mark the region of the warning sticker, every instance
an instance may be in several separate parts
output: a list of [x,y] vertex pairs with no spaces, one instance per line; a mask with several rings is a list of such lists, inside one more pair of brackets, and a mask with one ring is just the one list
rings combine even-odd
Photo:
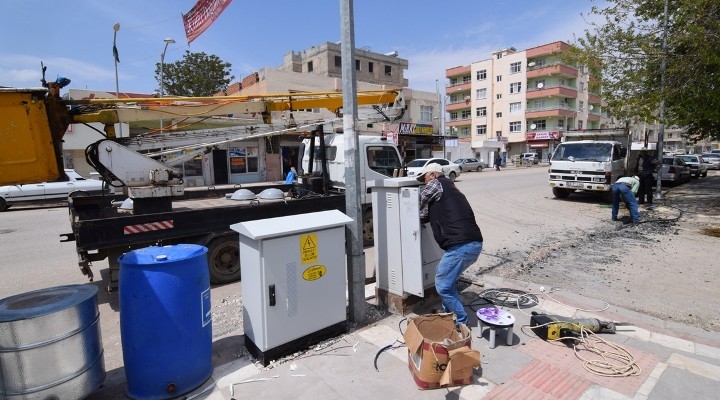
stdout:
[[302,264],[314,263],[318,261],[317,234],[310,234],[306,235],[300,235],[300,250],[301,260]]

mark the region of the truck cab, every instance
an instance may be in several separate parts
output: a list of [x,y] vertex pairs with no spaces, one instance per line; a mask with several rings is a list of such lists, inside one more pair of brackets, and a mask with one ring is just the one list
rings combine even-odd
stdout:
[[[359,166],[361,202],[363,209],[363,236],[365,245],[371,245],[373,241],[372,214],[372,199],[370,191],[365,182],[389,178],[398,175],[403,167],[400,154],[394,142],[383,137],[368,135],[359,135]],[[332,190],[338,192],[345,192],[345,170],[346,164],[344,134],[325,134],[324,138],[328,180]],[[301,164],[300,179],[311,179],[321,176],[322,166],[322,157],[319,140],[316,140],[313,156],[313,165],[310,169],[310,139],[304,139],[301,148],[302,159]]]

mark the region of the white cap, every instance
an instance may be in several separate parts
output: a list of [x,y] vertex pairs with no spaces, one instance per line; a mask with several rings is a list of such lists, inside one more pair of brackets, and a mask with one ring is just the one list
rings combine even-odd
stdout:
[[425,174],[433,172],[442,175],[444,175],[442,168],[439,164],[435,163],[429,163],[424,166],[417,178],[418,181],[423,182]]

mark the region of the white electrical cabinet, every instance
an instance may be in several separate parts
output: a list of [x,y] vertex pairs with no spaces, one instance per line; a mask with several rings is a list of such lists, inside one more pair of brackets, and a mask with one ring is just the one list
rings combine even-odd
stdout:
[[337,210],[326,211],[238,223],[230,226],[240,235],[240,258],[242,274],[243,322],[246,345],[251,354],[265,365],[271,360],[304,348],[323,339],[335,336],[345,331],[346,307],[345,225],[353,220]]
[[419,214],[420,195],[423,185],[414,178],[392,178],[388,179],[371,181],[366,184],[372,189],[374,238],[376,269],[376,280],[378,288],[401,297],[406,293],[424,298],[425,289],[434,287],[435,269],[444,252],[435,241],[429,224],[421,224]]

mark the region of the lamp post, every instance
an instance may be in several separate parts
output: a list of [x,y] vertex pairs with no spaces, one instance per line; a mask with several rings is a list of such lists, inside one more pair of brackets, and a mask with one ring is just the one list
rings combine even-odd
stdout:
[[[119,90],[118,69],[118,63],[119,59],[116,46],[116,41],[117,33],[120,28],[120,24],[116,23],[113,27],[114,32],[113,43],[113,53],[115,70],[116,92],[116,98],[119,99]],[[119,136],[122,137],[122,123],[118,120],[119,132]]]
[[[164,60],[167,48],[169,44],[174,44],[175,40],[169,37],[164,39],[165,44],[163,52],[161,53],[160,72],[160,98],[164,97]],[[160,130],[164,129],[163,128],[163,120],[161,114],[160,125]]]

